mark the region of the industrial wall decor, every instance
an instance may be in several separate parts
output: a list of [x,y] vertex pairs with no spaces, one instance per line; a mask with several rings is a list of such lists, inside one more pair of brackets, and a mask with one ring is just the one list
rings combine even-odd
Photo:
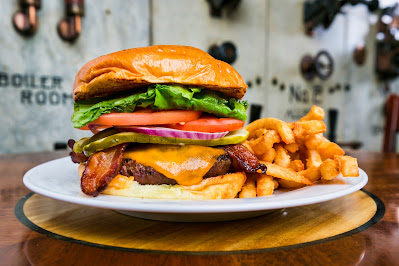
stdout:
[[64,18],[58,23],[57,28],[58,33],[63,40],[70,42],[74,42],[79,36],[81,32],[81,20],[84,15],[85,11],[84,4],[84,0],[65,0],[65,13],[66,17]]
[[[83,64],[97,56],[121,49],[157,44],[178,44],[195,46],[231,63],[244,78],[249,87],[245,99],[251,104],[248,113],[250,120],[268,116],[290,121],[298,119],[315,103],[326,110],[326,122],[330,131],[325,134],[345,147],[381,150],[384,125],[384,107],[388,92],[399,93],[399,80],[391,78],[380,81],[376,72],[376,57],[378,53],[376,37],[380,30],[370,11],[376,1],[341,1],[349,3],[339,7],[341,13],[333,11],[333,22],[328,23],[328,29],[321,27],[311,27],[312,37],[304,34],[307,26],[304,19],[305,3],[320,3],[324,1],[286,0],[217,1],[155,0],[132,1],[118,0],[85,0],[84,9],[65,10],[65,1],[4,1],[0,13],[0,26],[2,30],[0,41],[0,88],[3,93],[0,102],[2,118],[0,153],[9,153],[50,150],[69,139],[82,137],[85,133],[72,128],[70,121],[73,106],[71,96],[72,84],[77,71]],[[27,30],[32,26],[37,29],[29,38],[15,30],[16,26],[25,26],[26,10],[35,7],[36,23],[26,25]],[[67,33],[66,42],[57,34],[57,25],[66,15],[74,18],[70,25],[82,25]],[[307,60],[312,79],[305,79],[301,72],[301,60],[307,55],[314,59],[320,51],[328,51],[320,54],[320,60]],[[14,14],[20,14],[18,25],[10,21]],[[83,1],[73,0],[77,6],[83,7]],[[391,61],[391,66],[397,66],[395,55]],[[34,3],[33,7],[21,3]],[[367,5],[351,3],[367,2]],[[76,16],[84,16],[81,21]]]
[[19,10],[14,13],[12,17],[12,21],[14,26],[18,33],[24,36],[31,36],[37,31],[39,22],[37,12],[41,7],[41,0],[19,0]]

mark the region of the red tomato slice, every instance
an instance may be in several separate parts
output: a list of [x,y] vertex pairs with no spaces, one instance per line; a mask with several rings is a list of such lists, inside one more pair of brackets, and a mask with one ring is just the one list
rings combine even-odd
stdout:
[[236,130],[242,128],[245,122],[237,119],[231,118],[219,118],[213,117],[205,116],[196,120],[188,122],[182,123],[177,123],[168,125],[164,125],[165,127],[182,130],[189,131],[207,132],[211,133],[218,132],[231,131]]
[[[118,126],[141,125],[151,125],[168,124],[175,123],[192,121],[198,119],[202,113],[200,111],[184,110],[164,110],[166,111],[145,112],[123,113],[115,113],[103,114],[97,119],[88,124],[104,125],[111,126]],[[86,126],[80,129],[88,129],[88,127]]]

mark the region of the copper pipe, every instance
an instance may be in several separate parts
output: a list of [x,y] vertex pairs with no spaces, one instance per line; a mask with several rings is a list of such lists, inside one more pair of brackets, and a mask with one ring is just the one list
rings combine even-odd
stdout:
[[73,42],[78,38],[82,31],[82,26],[81,17],[84,16],[84,0],[65,0],[65,9],[66,17],[59,22],[57,28],[58,32],[60,36],[64,41]]
[[28,9],[29,24],[32,28],[33,27],[37,24],[36,21],[37,23],[36,12],[36,8],[32,5],[30,5]]
[[75,24],[76,33],[79,34],[81,33],[81,17],[79,16],[74,16]]
[[13,24],[18,33],[23,34],[21,35],[28,36],[34,34],[37,30],[39,22],[37,16],[37,11],[41,6],[41,0],[20,0],[19,2],[20,6],[20,10],[15,13],[12,18]]

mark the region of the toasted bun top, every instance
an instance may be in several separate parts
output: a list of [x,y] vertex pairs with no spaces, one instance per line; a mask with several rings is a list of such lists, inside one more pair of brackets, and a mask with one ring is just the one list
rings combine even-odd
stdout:
[[207,53],[199,49],[187,46],[161,45],[123,50],[99,57],[90,61],[81,68],[76,76],[73,88],[73,97],[75,101],[104,96],[113,94],[119,92],[131,90],[157,83],[166,84],[168,83],[202,87],[212,90],[219,91],[228,96],[240,99],[244,96],[247,86],[242,78],[229,64],[215,59]]

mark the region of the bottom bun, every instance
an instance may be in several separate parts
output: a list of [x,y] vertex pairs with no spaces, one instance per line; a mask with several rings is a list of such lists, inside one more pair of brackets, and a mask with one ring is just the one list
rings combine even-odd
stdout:
[[[102,192],[104,194],[129,197],[140,198],[165,199],[197,200],[220,199],[228,199],[235,198],[246,180],[246,176],[244,172],[236,172],[238,173],[233,173],[204,179],[198,184],[190,186],[174,185],[142,185],[135,181],[133,177],[129,177],[118,174],[109,184],[106,190]],[[84,165],[80,165],[79,170],[80,177],[82,174],[84,169]]]

